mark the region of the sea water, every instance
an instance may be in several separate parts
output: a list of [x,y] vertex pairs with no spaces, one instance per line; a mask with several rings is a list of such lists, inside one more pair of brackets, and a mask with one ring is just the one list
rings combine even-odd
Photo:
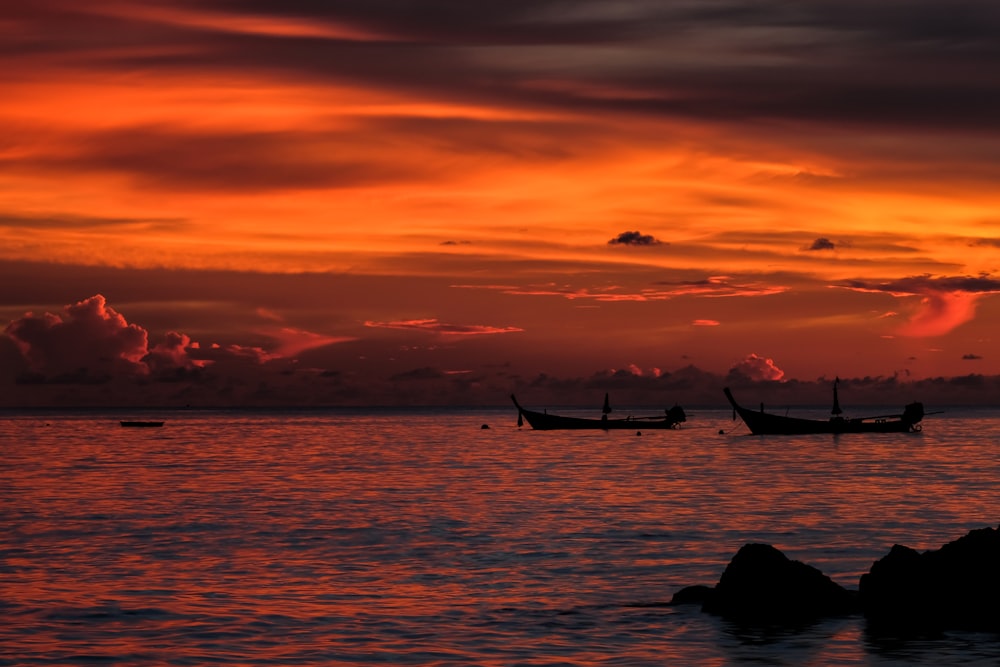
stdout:
[[[953,410],[926,418],[921,434],[751,437],[726,411],[691,410],[684,428],[669,431],[543,432],[517,427],[514,409],[497,410],[377,410],[0,413],[0,665],[671,665],[998,664],[1000,636],[957,632],[931,638],[893,640],[871,635],[860,615],[789,628],[746,628],[703,613],[695,606],[667,606],[674,592],[690,584],[714,584],[735,552],[746,542],[766,542],[856,590],[859,576],[896,543],[933,550],[973,529],[1000,524],[1000,411]],[[165,419],[163,428],[121,428],[118,419]]]

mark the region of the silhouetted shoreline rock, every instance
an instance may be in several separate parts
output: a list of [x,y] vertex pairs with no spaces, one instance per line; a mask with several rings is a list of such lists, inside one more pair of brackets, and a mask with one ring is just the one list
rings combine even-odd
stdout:
[[871,625],[892,630],[940,631],[958,629],[1000,632],[1000,529],[986,528],[971,531],[966,535],[935,550],[920,553],[906,546],[894,545],[887,555],[873,564],[869,572],[861,577],[859,586],[864,615]]
[[745,622],[761,622],[768,623],[806,620],[834,615],[848,614],[858,611],[856,594],[840,586],[816,568],[789,558],[775,547],[765,544],[746,544],[737,553],[726,568],[715,588],[689,587],[680,591],[671,601],[672,605],[700,602],[705,612]]
[[829,617],[863,613],[871,630],[899,633],[932,633],[947,630],[1000,631],[1000,530],[983,527],[938,549],[921,553],[897,544],[860,579],[858,591],[847,590],[814,567],[791,559],[771,545],[750,543],[743,546],[732,559],[715,586],[689,586],[678,591],[671,600],[670,605],[700,604],[702,611],[744,623],[793,624]]

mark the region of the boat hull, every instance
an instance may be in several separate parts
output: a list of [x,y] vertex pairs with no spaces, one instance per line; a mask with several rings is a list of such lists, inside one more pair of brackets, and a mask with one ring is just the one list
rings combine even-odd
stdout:
[[161,427],[164,425],[164,421],[136,421],[120,421],[120,425],[123,427]]
[[923,412],[922,406],[919,407],[919,415],[914,407],[920,404],[909,405],[903,415],[887,418],[876,418],[854,419],[835,417],[828,420],[815,420],[783,416],[747,409],[736,402],[728,388],[723,391],[733,408],[754,435],[794,435],[860,433],[903,433],[919,431]]
[[590,419],[555,415],[524,409],[517,402],[516,398],[512,396],[513,401],[519,412],[519,416],[535,430],[644,430],[673,429],[678,427],[680,423],[687,420],[681,407],[672,408],[662,416],[652,417],[637,417]]

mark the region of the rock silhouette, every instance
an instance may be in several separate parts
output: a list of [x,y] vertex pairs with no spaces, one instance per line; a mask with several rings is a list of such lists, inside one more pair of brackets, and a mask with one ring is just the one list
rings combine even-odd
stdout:
[[[746,622],[772,622],[805,620],[857,611],[855,595],[833,581],[816,568],[789,558],[775,547],[765,544],[746,544],[737,553],[726,568],[714,589],[703,591],[703,611]],[[674,596],[678,604],[687,596],[696,602],[698,589],[685,589],[681,597]]]
[[906,546],[894,545],[887,555],[873,564],[869,572],[861,577],[859,586],[862,608],[870,626],[895,630],[942,631],[951,629],[1000,631],[1000,529],[985,528],[971,531],[966,535],[935,550],[920,553]]
[[897,544],[860,579],[858,591],[849,590],[834,582],[815,567],[790,559],[775,547],[765,544],[746,544],[733,557],[715,586],[689,586],[674,594],[670,604],[701,604],[702,611],[742,622],[757,623],[798,623],[826,617],[863,613],[871,631],[884,629],[894,632],[932,633],[947,630],[1000,631],[1000,529],[985,528],[976,530],[936,550],[921,552]]

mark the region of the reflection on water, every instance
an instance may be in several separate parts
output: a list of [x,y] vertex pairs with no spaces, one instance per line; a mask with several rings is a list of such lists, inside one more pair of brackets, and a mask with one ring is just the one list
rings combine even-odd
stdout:
[[861,618],[835,619],[796,629],[742,628],[666,602],[683,585],[715,582],[734,552],[747,541],[769,542],[849,586],[897,541],[919,549],[936,548],[974,528],[997,524],[1000,513],[1000,414],[984,412],[937,415],[920,435],[763,437],[719,435],[731,427],[728,411],[690,414],[687,429],[661,432],[536,432],[517,428],[510,410],[466,412],[171,412],[163,429],[122,429],[112,413],[8,415],[0,423],[4,454],[0,464],[0,664],[357,664],[576,664],[663,665],[677,660],[705,664],[938,664],[1000,659],[1000,638],[966,634],[908,641],[868,636]]

